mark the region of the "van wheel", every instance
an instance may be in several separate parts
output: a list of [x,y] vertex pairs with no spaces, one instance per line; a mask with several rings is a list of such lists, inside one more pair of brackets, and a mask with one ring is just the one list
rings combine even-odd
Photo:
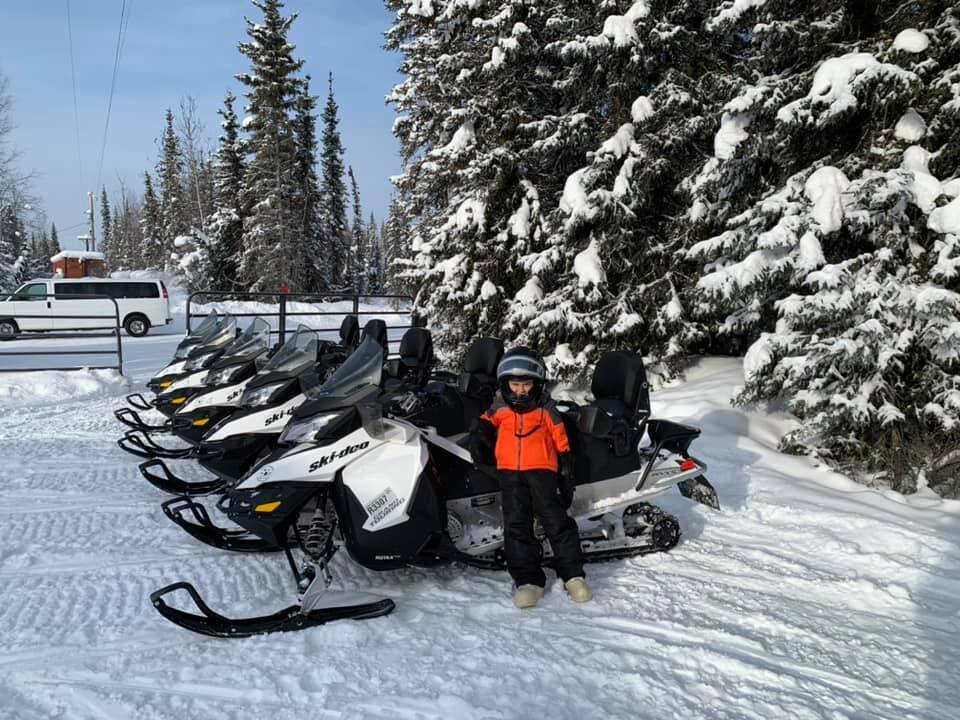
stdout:
[[13,320],[7,319],[0,319],[0,340],[13,340],[19,332],[19,328]]
[[146,317],[142,315],[132,315],[125,319],[124,323],[124,327],[128,335],[135,337],[141,337],[147,334],[150,327],[150,323]]

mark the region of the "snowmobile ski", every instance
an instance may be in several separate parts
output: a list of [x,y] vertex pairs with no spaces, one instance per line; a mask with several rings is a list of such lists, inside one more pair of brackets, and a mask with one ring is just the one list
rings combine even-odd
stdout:
[[[188,630],[215,637],[248,637],[252,635],[299,630],[337,620],[348,619],[362,620],[387,615],[396,608],[393,600],[360,593],[343,593],[344,598],[355,601],[343,604],[332,604],[336,597],[334,593],[325,596],[325,602],[308,610],[299,605],[293,605],[270,615],[239,619],[226,617],[209,608],[192,584],[185,582],[178,582],[151,593],[150,598],[155,608],[168,620]],[[179,590],[185,590],[202,614],[195,614],[169,606],[164,600],[164,596]]]

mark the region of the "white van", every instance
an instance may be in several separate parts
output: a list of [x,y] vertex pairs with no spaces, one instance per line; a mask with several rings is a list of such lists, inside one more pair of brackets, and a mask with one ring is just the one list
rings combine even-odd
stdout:
[[162,281],[100,278],[87,277],[78,279],[53,278],[32,280],[19,288],[0,303],[0,340],[11,339],[21,332],[46,331],[63,331],[114,327],[114,303],[106,299],[83,296],[105,295],[116,300],[121,325],[129,335],[139,337],[147,334],[150,327],[171,324],[168,292]]

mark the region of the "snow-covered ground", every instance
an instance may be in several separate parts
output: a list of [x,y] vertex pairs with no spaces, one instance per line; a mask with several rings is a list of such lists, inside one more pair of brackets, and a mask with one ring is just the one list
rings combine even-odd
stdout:
[[865,488],[774,449],[786,417],[736,410],[727,401],[743,376],[736,360],[705,360],[684,382],[654,393],[654,414],[700,425],[705,431],[695,453],[706,461],[724,509],[718,513],[673,496],[661,504],[679,517],[685,535],[677,548],[666,554],[589,566],[596,601],[578,607],[552,582],[540,607],[523,613],[512,606],[508,575],[458,568],[373,573],[359,568],[342,553],[334,559],[335,587],[368,590],[395,598],[398,609],[386,618],[336,623],[295,633],[236,640],[215,640],[186,632],[160,618],[148,601],[149,592],[176,580],[192,580],[214,608],[232,614],[263,614],[293,602],[292,580],[282,555],[235,555],[198,544],[162,515],[157,505],[166,498],[140,477],[135,460],[114,445],[121,429],[111,412],[171,356],[177,334],[124,341],[129,380],[90,373],[0,375],[0,718],[96,720],[307,718],[859,718],[956,718],[960,704],[960,504],[925,495],[910,497]]

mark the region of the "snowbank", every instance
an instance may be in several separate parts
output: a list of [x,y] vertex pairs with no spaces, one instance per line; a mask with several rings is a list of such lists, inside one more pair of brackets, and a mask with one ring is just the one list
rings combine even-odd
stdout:
[[78,370],[74,371],[47,371],[4,373],[0,374],[0,406],[6,408],[32,406],[44,406],[89,398],[104,398],[112,395],[118,396],[128,391],[129,382],[122,376],[112,370]]

